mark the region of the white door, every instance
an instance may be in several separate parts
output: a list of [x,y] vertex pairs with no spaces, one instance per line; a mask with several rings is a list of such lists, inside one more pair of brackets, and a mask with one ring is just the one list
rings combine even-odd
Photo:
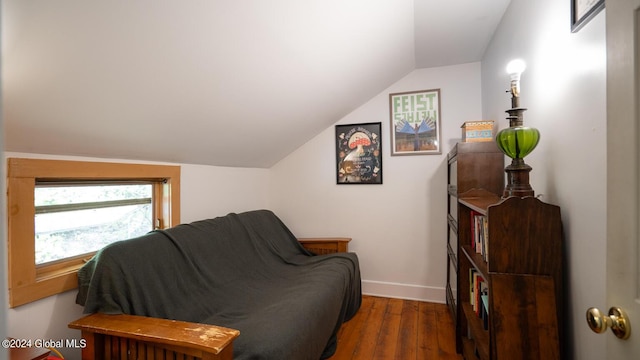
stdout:
[[640,104],[640,73],[639,69],[640,57],[636,52],[640,43],[640,0],[606,0],[607,84],[607,298],[607,309],[600,309],[606,313],[613,306],[619,307],[626,311],[630,319],[631,336],[626,340],[618,339],[609,329],[602,335],[607,337],[607,359],[612,360],[640,359],[640,210],[640,165],[640,126],[638,108]]

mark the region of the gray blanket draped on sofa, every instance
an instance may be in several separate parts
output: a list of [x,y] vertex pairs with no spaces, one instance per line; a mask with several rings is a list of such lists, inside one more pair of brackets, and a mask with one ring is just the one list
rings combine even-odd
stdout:
[[240,336],[234,343],[234,359],[306,359],[315,360],[328,357],[335,352],[337,333],[342,323],[355,315],[361,303],[361,282],[357,255],[351,253],[313,256],[298,243],[296,238],[274,213],[267,210],[258,210],[180,225],[170,229],[152,232],[139,238],[118,242],[104,248],[79,271],[79,288],[77,303],[84,306],[84,313],[129,314],[212,324],[240,330]]

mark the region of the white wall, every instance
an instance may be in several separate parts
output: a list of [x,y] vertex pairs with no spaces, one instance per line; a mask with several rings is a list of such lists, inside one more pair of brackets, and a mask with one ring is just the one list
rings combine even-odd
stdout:
[[[230,212],[237,212],[268,207],[267,191],[269,170],[263,169],[233,168],[183,164],[179,164],[181,168],[181,223],[224,215]],[[76,290],[64,293],[11,309],[3,303],[1,316],[6,316],[7,334],[15,338],[36,339],[80,339],[80,332],[66,328],[68,323],[82,316],[82,308],[75,304]],[[132,162],[130,160],[102,159],[15,153],[4,153],[5,157],[31,157],[75,160]],[[80,355],[78,350],[60,349],[67,360],[79,359]],[[5,270],[8,266],[5,259],[2,264]],[[2,241],[2,254],[7,244]],[[4,326],[5,321],[1,321],[0,326]],[[7,168],[3,161],[2,169]],[[3,206],[0,212],[5,211]]]
[[230,212],[240,212],[250,210],[268,208],[268,179],[269,171],[265,169],[237,168],[181,164],[181,219],[183,223],[224,215]]
[[[444,288],[446,280],[446,154],[461,135],[460,127],[463,121],[481,119],[480,74],[480,63],[415,70],[340,120],[339,124],[382,122],[383,170],[383,185],[336,185],[335,128],[330,127],[273,167],[271,179],[271,206],[297,236],[345,236],[354,238],[349,246],[360,258],[364,293],[444,302]],[[443,155],[390,156],[389,93],[430,89],[441,88]]]
[[[605,296],[606,208],[606,72],[605,15],[601,13],[576,34],[570,32],[570,1],[543,0],[537,1],[513,0],[482,61],[482,83],[483,113],[485,117],[500,117],[510,105],[506,90],[510,81],[504,70],[508,60],[519,57],[527,61],[527,70],[522,74],[521,105],[529,109],[524,115],[525,124],[541,130],[541,141],[536,150],[524,160],[532,166],[531,183],[537,194],[543,194],[542,200],[561,206],[567,256],[567,319],[570,335],[569,341],[574,351],[573,360],[605,359],[605,337],[591,332],[586,325],[584,314],[588,307],[595,306],[603,308],[607,305]],[[505,119],[500,128],[508,127],[508,123]]]
[[[6,259],[6,251],[7,247],[6,238],[6,221],[5,211],[6,207],[5,203],[6,193],[5,191],[0,191],[0,264],[7,264]],[[2,271],[0,277],[0,305],[0,309],[4,309],[7,308],[7,292],[3,289],[7,289],[7,271]],[[4,132],[2,104],[2,92],[0,89],[0,159],[2,157],[4,146]],[[7,320],[5,311],[0,311],[0,339],[3,339],[7,337],[6,328]],[[0,168],[0,189],[5,189],[5,168],[4,166]],[[0,347],[0,359],[6,358],[6,349]],[[0,19],[2,18],[1,13],[1,5],[0,8]],[[0,33],[2,27],[0,25]],[[7,269],[7,267],[3,267],[3,269]]]

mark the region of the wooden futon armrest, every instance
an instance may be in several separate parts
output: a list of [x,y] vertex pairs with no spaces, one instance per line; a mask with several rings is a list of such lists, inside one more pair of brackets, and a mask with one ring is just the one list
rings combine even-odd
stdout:
[[298,238],[298,241],[308,250],[313,253],[320,255],[324,254],[328,254],[340,252],[348,252],[348,244],[351,240],[351,238],[343,237],[327,237],[323,238]]
[[196,323],[130,315],[111,315],[95,313],[72,322],[67,326],[73,329],[80,329],[86,344],[82,351],[82,360],[97,359],[145,359],[149,358],[172,359],[185,355],[205,360],[229,360],[233,358],[233,340],[241,334],[238,330],[211,325]]

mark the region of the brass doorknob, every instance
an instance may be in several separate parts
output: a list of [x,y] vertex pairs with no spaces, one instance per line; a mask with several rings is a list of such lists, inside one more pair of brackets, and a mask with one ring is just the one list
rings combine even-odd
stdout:
[[591,330],[597,333],[603,333],[609,327],[618,338],[625,340],[629,338],[631,331],[629,319],[624,310],[618,307],[611,307],[607,315],[606,315],[596,308],[592,307],[587,310],[586,315],[587,321]]

